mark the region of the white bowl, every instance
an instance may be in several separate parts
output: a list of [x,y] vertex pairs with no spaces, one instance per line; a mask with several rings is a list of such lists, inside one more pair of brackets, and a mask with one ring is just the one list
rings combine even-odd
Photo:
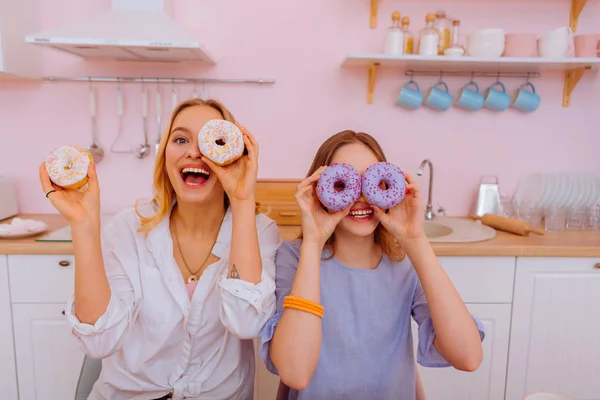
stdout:
[[479,57],[501,57],[504,51],[506,32],[502,29],[485,29],[483,30],[476,31],[469,35],[467,39],[467,52],[470,56]]

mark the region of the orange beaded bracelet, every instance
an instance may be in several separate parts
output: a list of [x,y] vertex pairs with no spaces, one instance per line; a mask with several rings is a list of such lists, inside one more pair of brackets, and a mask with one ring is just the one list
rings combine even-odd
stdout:
[[324,307],[317,303],[310,300],[298,297],[292,296],[286,296],[284,299],[283,307],[293,309],[310,313],[320,318],[323,318],[324,312]]

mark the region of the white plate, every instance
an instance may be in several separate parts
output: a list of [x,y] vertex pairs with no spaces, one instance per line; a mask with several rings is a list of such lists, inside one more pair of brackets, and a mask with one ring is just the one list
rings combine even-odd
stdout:
[[46,226],[44,229],[33,231],[17,233],[17,234],[0,233],[0,239],[18,239],[31,237],[36,236],[47,231],[48,229]]
[[515,194],[515,200],[520,203],[521,202],[526,202],[535,205],[539,201],[545,182],[543,174],[537,173],[532,173],[525,177],[520,183]]

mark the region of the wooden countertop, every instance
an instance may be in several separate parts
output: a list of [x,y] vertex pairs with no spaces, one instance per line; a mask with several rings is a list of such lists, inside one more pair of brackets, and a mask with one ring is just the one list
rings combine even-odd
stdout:
[[[523,237],[498,231],[496,237],[487,241],[471,243],[432,243],[432,247],[438,256],[522,256],[555,257],[600,257],[600,231],[584,230],[566,230],[561,233],[547,232],[544,236],[532,235]],[[36,237],[24,239],[0,239],[0,254],[72,254],[72,242],[35,242]],[[20,215],[21,218],[30,218],[47,222],[51,232],[66,226],[66,222],[62,216],[55,214]],[[299,226],[280,226],[281,235],[286,240],[294,240],[299,232]]]

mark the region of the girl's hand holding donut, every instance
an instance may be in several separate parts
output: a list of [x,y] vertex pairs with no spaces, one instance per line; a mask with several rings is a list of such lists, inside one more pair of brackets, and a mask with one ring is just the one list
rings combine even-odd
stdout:
[[100,192],[94,163],[90,163],[88,170],[87,189],[66,189],[52,183],[45,166],[45,162],[42,162],[39,168],[39,176],[42,189],[53,206],[66,218],[70,225],[74,225],[90,223],[99,223],[100,217]]
[[317,243],[321,248],[326,242],[334,231],[338,223],[349,213],[351,206],[343,210],[333,213],[329,213],[324,210],[322,205],[317,196],[315,186],[321,175],[327,169],[326,165],[318,169],[309,177],[302,181],[298,186],[295,197],[301,211],[303,241]]
[[387,213],[379,207],[373,206],[375,214],[381,223],[396,239],[403,247],[409,242],[414,239],[425,238],[424,227],[424,207],[420,190],[410,174],[405,173],[406,183],[406,194],[403,200],[398,204],[390,209]]
[[235,125],[242,131],[244,143],[247,150],[248,155],[243,155],[237,160],[229,165],[219,166],[206,157],[202,157],[202,161],[206,163],[212,171],[216,174],[231,202],[251,200],[254,201],[255,184],[256,184],[258,165],[258,156],[259,148],[258,143],[251,133],[245,128],[241,126],[236,122]]

